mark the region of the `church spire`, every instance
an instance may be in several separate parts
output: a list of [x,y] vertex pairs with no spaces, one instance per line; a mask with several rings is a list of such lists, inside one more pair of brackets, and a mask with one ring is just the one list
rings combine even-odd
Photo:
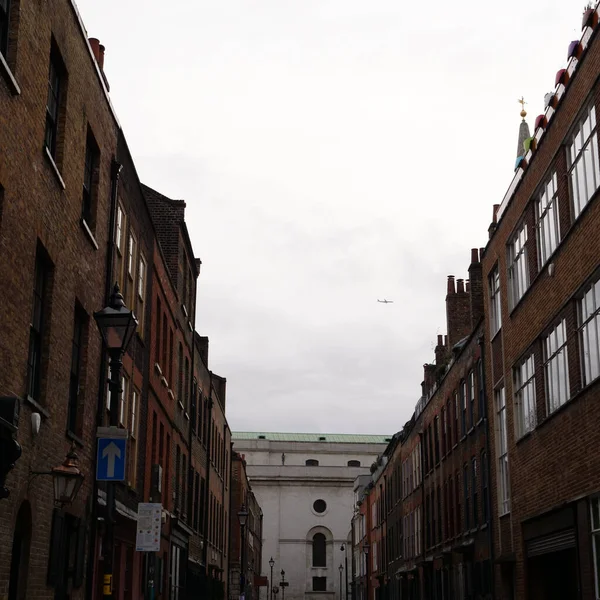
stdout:
[[517,101],[521,104],[522,108],[520,115],[522,117],[522,121],[519,128],[517,155],[515,170],[516,170],[527,151],[525,146],[527,140],[531,138],[529,127],[525,119],[527,113],[524,107],[526,103],[523,97]]

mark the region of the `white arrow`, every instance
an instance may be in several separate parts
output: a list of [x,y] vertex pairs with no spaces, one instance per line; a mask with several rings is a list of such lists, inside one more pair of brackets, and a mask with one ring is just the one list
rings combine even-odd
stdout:
[[117,444],[112,442],[106,446],[102,453],[103,459],[108,457],[107,464],[107,478],[114,478],[115,462],[116,458],[121,458],[121,451]]

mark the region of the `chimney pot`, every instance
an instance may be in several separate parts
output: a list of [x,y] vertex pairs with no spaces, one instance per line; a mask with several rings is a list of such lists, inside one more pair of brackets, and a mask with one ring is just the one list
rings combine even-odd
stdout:
[[500,206],[500,204],[494,204],[493,207],[493,223],[497,223],[497,214],[499,210]]
[[443,335],[438,335],[437,338],[437,345],[439,346],[443,346]]
[[99,46],[98,63],[101,71],[105,70],[104,69],[105,46],[100,44]]
[[457,293],[463,293],[465,292],[464,285],[464,280],[462,279],[458,279],[457,282]]
[[471,250],[471,263],[474,264],[478,263],[479,261],[479,253],[477,248],[475,248]]
[[469,293],[470,287],[470,282],[469,280],[465,280],[465,292],[468,293]]
[[447,294],[454,294],[455,292],[455,284],[454,277],[455,276],[452,275],[448,276],[447,289]]
[[97,62],[99,62],[100,46],[100,44],[99,39],[95,38],[89,38],[89,40],[88,40],[94,56]]

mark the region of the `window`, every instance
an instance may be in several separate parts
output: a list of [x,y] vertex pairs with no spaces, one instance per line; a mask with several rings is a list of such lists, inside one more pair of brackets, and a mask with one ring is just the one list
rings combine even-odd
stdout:
[[477,474],[477,458],[473,456],[472,461],[472,486],[471,490],[472,496],[473,522],[473,526],[477,527],[479,523],[478,518],[478,497]]
[[326,592],[327,590],[327,581],[326,577],[314,577],[312,578],[313,582],[313,591],[318,592]]
[[183,405],[184,396],[183,375],[184,368],[183,359],[183,347],[181,343],[179,343],[178,350],[178,379],[177,398],[179,402]]
[[600,599],[600,498],[595,497],[591,499],[591,523],[593,547],[594,559],[594,567],[596,591],[596,597]]
[[184,379],[185,377],[184,386],[184,405],[186,410],[189,410],[189,359],[185,356]]
[[53,160],[57,160],[57,140],[59,132],[59,113],[61,106],[63,92],[62,88],[65,81],[65,72],[63,64],[57,49],[53,43],[51,48],[49,69],[48,86],[48,92],[46,112],[45,145]]
[[471,515],[470,512],[469,482],[470,479],[469,474],[469,468],[466,462],[463,467],[463,481],[464,503],[464,515],[465,519],[464,526],[465,530],[469,530],[471,521],[470,520]]
[[10,17],[10,0],[0,0],[0,54],[4,55],[5,60],[7,56],[8,46],[9,21]]
[[146,284],[147,264],[144,256],[140,253],[138,265],[137,282],[138,280],[137,289],[137,309],[136,313],[139,323],[137,331],[143,338],[144,324],[144,308]]
[[139,400],[140,396],[139,391],[134,388],[132,392],[130,410],[128,450],[128,482],[130,487],[135,488],[137,481],[138,434],[139,422]]
[[452,410],[452,404],[450,398],[447,402],[446,407],[447,431],[447,452],[451,451],[453,443],[453,432],[452,425],[453,421]]
[[312,552],[312,567],[326,567],[326,536],[322,533],[317,533],[313,535]]
[[460,392],[461,419],[461,430],[463,438],[466,434],[467,428],[467,385],[464,379],[461,383]]
[[516,418],[517,435],[520,437],[533,430],[536,425],[536,406],[534,356],[532,354],[514,369],[514,378]]
[[119,426],[126,428],[128,420],[127,408],[128,398],[128,379],[123,375],[121,386],[121,395],[119,401]]
[[315,459],[307,459],[305,462],[305,466],[319,466],[319,461]]
[[574,217],[577,218],[596,190],[600,182],[600,175],[595,107],[592,103],[585,111],[574,132],[567,150],[567,158],[569,170],[570,188],[573,205]]
[[498,459],[499,503],[499,510],[500,516],[509,512],[510,508],[509,476],[508,465],[507,431],[506,414],[505,390],[503,387],[495,392],[495,401],[497,421],[497,433]]
[[446,407],[442,406],[441,412],[442,416],[441,428],[441,452],[442,456],[445,456],[447,449],[447,414]]
[[192,433],[196,433],[197,421],[197,400],[198,388],[196,379],[194,377],[192,388],[191,400],[190,415],[191,429]]
[[181,452],[179,444],[177,444],[176,449],[175,472],[175,479],[174,502],[174,507],[175,511],[179,511],[180,501],[180,477],[181,473],[180,468],[181,456]]
[[560,324],[550,332],[544,341],[544,355],[545,363],[544,367],[546,388],[546,401],[548,414],[552,413],[569,400],[570,394],[568,368],[567,343],[566,334],[566,323],[563,319]]
[[116,223],[115,230],[115,245],[119,254],[123,253],[124,230],[125,224],[125,214],[123,209],[120,203],[117,207]]
[[361,465],[360,461],[356,460],[350,460],[347,462],[347,466],[350,467],[360,467]]
[[490,317],[491,335],[492,337],[500,330],[502,321],[501,314],[500,280],[498,267],[496,267],[492,272],[489,277],[490,301]]
[[135,268],[135,260],[137,243],[134,235],[131,232],[129,236],[128,247],[127,272],[130,279],[132,281],[134,280]]
[[51,267],[44,254],[42,249],[38,248],[36,256],[32,316],[30,328],[28,363],[27,392],[28,396],[37,401],[41,401],[42,365],[45,342],[45,323],[48,309],[49,291],[49,282],[51,271]]
[[508,247],[508,283],[509,289],[510,309],[514,308],[525,292],[529,285],[529,272],[527,262],[527,250],[526,246],[527,238],[527,226],[524,222],[518,230],[512,239]]
[[484,524],[487,523],[489,516],[488,510],[489,502],[488,479],[487,452],[483,451],[482,450],[480,462],[481,470],[482,504],[482,521]]
[[476,394],[475,375],[474,371],[471,371],[468,376],[469,388],[469,422],[471,429],[475,424],[475,408],[474,410]]
[[549,180],[545,182],[538,196],[536,203],[536,218],[538,257],[539,266],[541,267],[545,264],[556,248],[560,239],[559,211],[558,204],[557,173],[553,172]]
[[459,435],[459,396],[458,392],[455,392],[454,397],[454,411],[453,409],[454,417],[454,444],[458,443]]
[[434,420],[434,443],[435,463],[438,464],[440,460],[439,432],[439,416],[436,416]]
[[155,362],[160,365],[161,363],[161,321],[162,311],[160,298],[157,295],[156,304],[156,326],[155,333],[156,337],[155,342]]
[[477,366],[478,374],[478,386],[479,408],[479,419],[485,418],[486,411],[485,408],[485,394],[484,375],[483,364],[481,359],[480,359]]
[[78,304],[75,308],[74,323],[72,341],[72,352],[70,374],[70,383],[68,413],[67,429],[73,433],[80,434],[80,423],[79,407],[84,403],[79,399],[81,380],[81,374],[84,333],[87,323],[87,316]]
[[592,381],[600,375],[600,278],[585,289],[583,296],[580,302],[579,318],[580,328],[580,343],[583,365],[584,385],[588,385]]
[[88,131],[85,156],[84,173],[82,199],[82,218],[92,227],[95,221],[94,216],[94,178],[95,172],[98,166],[99,158],[99,153],[97,145],[90,131]]

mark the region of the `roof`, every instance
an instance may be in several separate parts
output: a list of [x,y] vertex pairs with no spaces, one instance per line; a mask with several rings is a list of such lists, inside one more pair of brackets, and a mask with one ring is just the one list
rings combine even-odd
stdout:
[[371,444],[388,444],[391,440],[393,436],[377,435],[349,434],[308,433],[255,432],[232,432],[232,440],[263,440],[293,442],[321,442],[344,443]]

